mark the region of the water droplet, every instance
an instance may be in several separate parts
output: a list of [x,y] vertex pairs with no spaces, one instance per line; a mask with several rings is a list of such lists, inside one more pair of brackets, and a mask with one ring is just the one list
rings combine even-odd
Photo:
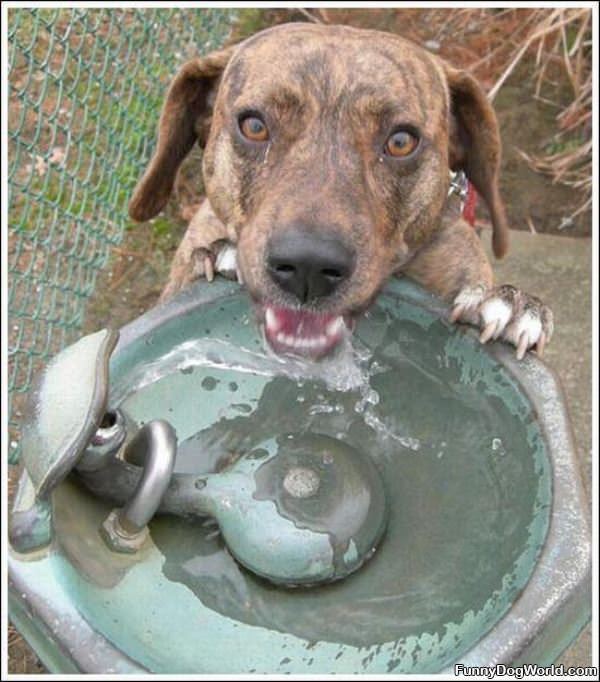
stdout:
[[211,376],[206,376],[201,383],[202,388],[203,388],[208,391],[210,391],[214,390],[218,382],[218,380]]

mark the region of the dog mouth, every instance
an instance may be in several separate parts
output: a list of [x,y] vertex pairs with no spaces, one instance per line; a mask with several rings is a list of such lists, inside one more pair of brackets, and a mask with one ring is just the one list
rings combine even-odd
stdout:
[[283,307],[268,304],[262,306],[262,312],[265,337],[270,347],[278,354],[301,356],[316,359],[330,354],[350,332],[353,326],[353,319],[348,315],[315,312],[310,310]]

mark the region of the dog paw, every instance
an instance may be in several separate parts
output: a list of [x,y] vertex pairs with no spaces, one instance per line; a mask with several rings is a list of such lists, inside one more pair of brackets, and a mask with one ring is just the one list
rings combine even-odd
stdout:
[[219,240],[207,247],[195,246],[191,248],[189,243],[182,243],[173,261],[168,281],[159,298],[159,302],[164,302],[203,276],[207,281],[212,282],[216,272],[227,278],[242,281],[237,264],[237,250],[235,246],[226,240]]
[[203,248],[194,250],[194,259],[195,263],[194,270],[197,277],[204,276],[209,282],[213,281],[215,272],[229,279],[238,279],[241,283],[241,276],[237,264],[237,247],[224,239],[213,243],[209,249]]
[[541,358],[546,344],[550,341],[553,331],[553,312],[537,298],[509,285],[504,285],[490,289],[482,285],[462,289],[454,300],[450,318],[452,322],[463,321],[481,328],[480,340],[483,344],[490,340],[502,339],[516,347],[517,358],[521,360],[529,349],[535,348],[537,353]]

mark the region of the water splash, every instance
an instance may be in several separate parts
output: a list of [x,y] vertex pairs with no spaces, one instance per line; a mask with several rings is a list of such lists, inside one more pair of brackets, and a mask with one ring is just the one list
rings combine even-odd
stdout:
[[[261,349],[251,349],[224,339],[206,338],[195,338],[179,344],[158,359],[138,365],[111,387],[110,402],[113,406],[119,405],[132,395],[171,374],[178,371],[187,373],[198,367],[235,371],[269,377],[285,377],[294,381],[299,389],[314,383],[324,386],[308,406],[310,417],[327,414],[343,414],[345,409],[334,392],[342,392],[356,395],[354,410],[373,431],[381,442],[392,440],[413,451],[421,449],[421,442],[410,434],[393,427],[379,416],[376,409],[380,402],[380,395],[372,384],[372,379],[389,371],[390,367],[382,357],[376,357],[377,349],[372,349],[356,337],[344,339],[333,356],[316,361],[298,357],[275,355],[265,343]],[[301,405],[307,398],[302,391],[296,396],[296,401]]]
[[296,380],[299,387],[307,380],[320,381],[330,390],[338,391],[359,390],[368,385],[369,373],[366,365],[372,354],[364,348],[354,347],[348,339],[342,343],[335,355],[317,362],[302,358],[278,356],[266,349],[259,351],[249,349],[224,340],[204,338],[182,342],[157,360],[138,365],[135,370],[124,376],[112,388],[110,398],[112,404],[118,405],[130,395],[176,371],[188,371],[196,367],[208,367],[262,375],[272,377],[283,376]]

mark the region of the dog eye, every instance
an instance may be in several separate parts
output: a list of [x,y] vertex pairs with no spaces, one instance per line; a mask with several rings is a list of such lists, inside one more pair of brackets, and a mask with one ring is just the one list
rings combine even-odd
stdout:
[[385,150],[388,155],[397,158],[407,157],[416,149],[419,143],[419,138],[408,130],[400,129],[391,134],[385,145]]
[[252,141],[259,142],[265,142],[269,137],[268,129],[261,119],[254,115],[247,115],[240,118],[239,125],[240,130],[243,136]]

